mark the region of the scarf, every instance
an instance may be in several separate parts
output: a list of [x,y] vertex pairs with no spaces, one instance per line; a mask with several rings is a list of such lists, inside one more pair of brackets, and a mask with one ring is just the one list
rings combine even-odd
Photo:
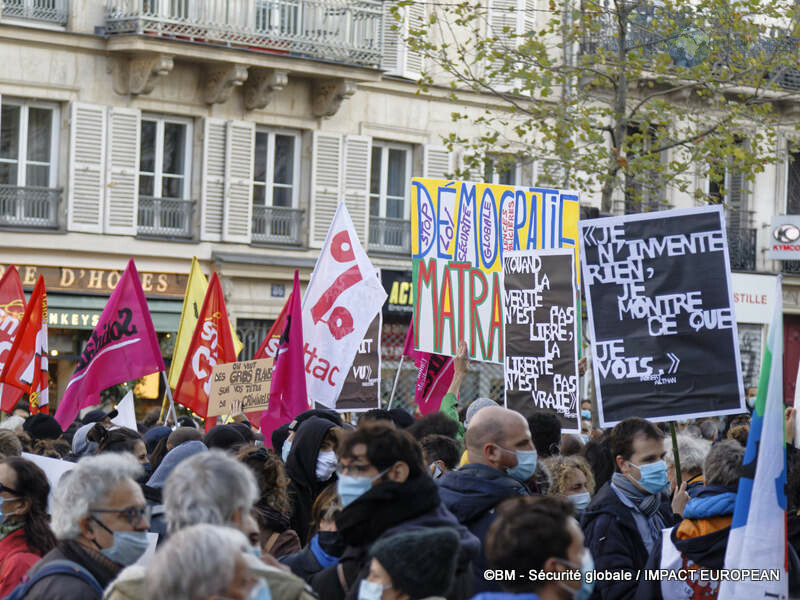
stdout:
[[24,521],[17,521],[15,522],[5,523],[0,526],[0,540],[5,539],[7,536],[24,527],[25,524]]
[[612,484],[620,491],[646,516],[648,520],[651,520],[658,510],[660,503],[660,494],[650,494],[634,485],[630,480],[621,473],[615,472],[612,476]]
[[736,493],[728,491],[719,494],[692,498],[687,504],[682,516],[686,519],[691,519],[708,518],[723,515],[729,515],[733,514],[736,501]]
[[423,473],[402,483],[387,481],[373,487],[342,510],[335,518],[338,531],[347,546],[361,546],[370,544],[390,528],[431,511],[439,505],[440,501],[437,484],[427,475]]
[[309,546],[312,553],[320,565],[323,569],[335,564],[338,563],[339,557],[330,554],[323,549],[319,540],[319,534],[315,534],[312,538]]

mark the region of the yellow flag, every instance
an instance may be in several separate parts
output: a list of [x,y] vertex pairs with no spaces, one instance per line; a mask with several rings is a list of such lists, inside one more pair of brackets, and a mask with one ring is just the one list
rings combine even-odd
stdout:
[[[174,389],[177,385],[193,334],[208,286],[208,282],[201,270],[197,258],[193,257],[189,278],[185,292],[181,318],[169,373],[169,386]],[[232,323],[231,330],[233,334],[235,350],[237,357],[243,346],[236,333]]]

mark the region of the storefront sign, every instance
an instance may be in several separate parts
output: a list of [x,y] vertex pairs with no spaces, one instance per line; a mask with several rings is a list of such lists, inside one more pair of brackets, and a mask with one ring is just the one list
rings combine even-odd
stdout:
[[[47,292],[62,291],[66,292],[111,295],[122,274],[122,269],[118,270],[28,265],[17,265],[23,286],[27,289],[32,289],[40,275],[44,275]],[[188,276],[187,274],[140,272],[139,275],[144,293],[149,297],[183,298]],[[7,264],[0,264],[0,278],[6,268]]]
[[773,217],[770,230],[769,251],[768,258],[778,260],[800,260],[800,215],[780,215]]
[[775,276],[737,273],[731,273],[736,321],[740,323],[753,323],[768,324],[770,318],[776,290]]
[[412,275],[411,271],[400,271],[385,269],[381,269],[381,276],[382,284],[388,296],[387,300],[383,307],[383,311],[384,317],[399,317],[406,320],[409,319],[413,311],[413,292]]

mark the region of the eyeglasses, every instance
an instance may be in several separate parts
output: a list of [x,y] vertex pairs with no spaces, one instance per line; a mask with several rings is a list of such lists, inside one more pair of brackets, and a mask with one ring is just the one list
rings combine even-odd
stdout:
[[337,463],[336,470],[337,474],[342,475],[354,474],[355,475],[362,475],[373,469],[373,465],[369,464],[347,464]]
[[22,495],[21,494],[20,492],[16,490],[4,485],[5,484],[0,483],[0,493],[8,492],[18,496]]
[[126,518],[129,523],[133,525],[139,522],[143,519],[149,521],[151,514],[151,508],[149,505],[144,507],[130,507],[123,509],[89,509],[89,513],[111,513],[118,514]]

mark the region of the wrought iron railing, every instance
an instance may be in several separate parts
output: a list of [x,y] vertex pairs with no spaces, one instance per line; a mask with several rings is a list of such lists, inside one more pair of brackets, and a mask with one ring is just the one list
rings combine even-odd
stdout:
[[732,270],[745,271],[754,271],[756,267],[757,243],[757,229],[728,229],[727,233],[730,261]]
[[380,0],[108,0],[106,16],[106,30],[107,34],[130,33],[168,36],[190,41],[216,44],[268,51],[283,54],[291,54],[344,63],[380,67],[382,55],[383,8]]
[[252,218],[252,240],[256,242],[295,245],[301,245],[301,233],[304,211],[300,209],[277,207],[254,206]]
[[54,229],[58,228],[58,207],[61,194],[61,189],[33,186],[22,187],[0,184],[0,225]]
[[369,227],[369,242],[368,246],[371,251],[399,253],[407,254],[410,253],[410,221],[392,218],[383,218],[370,216]]
[[193,218],[195,202],[190,200],[167,198],[157,198],[140,195],[138,209],[138,226],[137,230],[139,235],[155,237],[176,238],[191,238],[193,234]]
[[0,17],[15,18],[25,19],[39,21],[61,25],[66,25],[69,11],[69,0],[0,0]]

